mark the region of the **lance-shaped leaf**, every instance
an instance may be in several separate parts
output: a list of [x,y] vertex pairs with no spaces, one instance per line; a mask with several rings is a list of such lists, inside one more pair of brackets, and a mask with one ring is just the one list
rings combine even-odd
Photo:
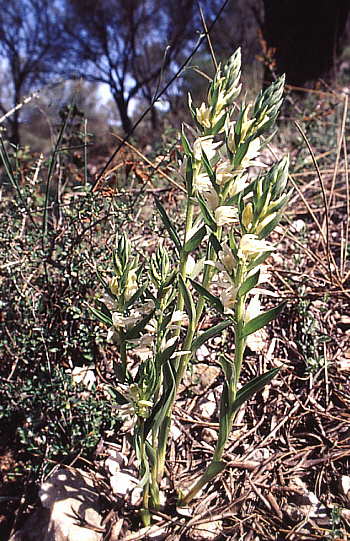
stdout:
[[213,460],[208,466],[202,477],[199,480],[189,491],[186,495],[180,490],[179,492],[178,505],[179,507],[186,506],[198,493],[202,488],[210,482],[226,468],[227,464],[226,462],[219,460]]
[[217,225],[215,221],[214,217],[205,200],[203,196],[199,193],[197,195],[198,202],[200,206],[203,216],[205,223],[209,226],[211,230],[215,232],[217,229]]
[[277,212],[273,219],[264,226],[262,230],[258,233],[258,237],[259,239],[263,239],[269,235],[275,228],[280,221],[283,215],[283,208],[278,214]]
[[157,208],[157,209],[164,224],[167,230],[177,249],[179,253],[181,249],[181,243],[176,231],[175,231],[164,208],[157,197],[155,196],[154,196]]
[[101,322],[108,326],[108,327],[112,327],[113,326],[113,322],[111,318],[100,310],[88,305],[88,308],[91,313]]
[[270,370],[267,372],[257,377],[250,381],[246,384],[237,392],[236,397],[232,405],[232,411],[237,412],[242,405],[249,399],[264,388],[268,384],[272,381],[273,378],[277,375],[281,368],[282,367],[278,367]]
[[221,354],[219,360],[227,382],[231,389],[231,393],[236,386],[237,375],[236,370],[234,363],[229,357],[224,354]]
[[190,325],[195,322],[196,314],[196,312],[191,293],[188,288],[188,287],[183,278],[179,273],[178,279],[179,281],[179,286],[183,296],[186,309],[189,317]]
[[224,113],[215,125],[212,127],[211,134],[214,135],[218,134],[223,128],[225,124],[226,120],[227,117],[228,119],[228,113]]
[[127,400],[122,393],[115,388],[111,386],[108,385],[107,388],[108,393],[115,402],[120,405],[125,404],[128,402]]
[[184,150],[187,156],[192,157],[193,157],[193,152],[191,148],[187,138],[184,131],[184,127],[182,125],[182,130],[181,137]]
[[102,276],[98,270],[96,268],[96,274],[98,279],[107,293],[109,294],[111,293],[110,288],[108,284],[104,278]]
[[260,269],[258,269],[255,273],[249,276],[242,284],[239,289],[237,294],[239,298],[245,295],[258,284],[260,275]]
[[210,339],[219,334],[228,327],[233,324],[233,320],[226,320],[210,328],[199,335],[193,340],[191,347],[191,351],[194,352],[202,345]]
[[234,169],[238,168],[246,154],[248,150],[249,145],[253,139],[252,135],[251,137],[250,135],[243,143],[239,145],[234,159]]
[[224,307],[220,299],[211,293],[200,284],[199,283],[194,281],[195,280],[191,280],[191,282],[196,291],[206,299],[219,313],[224,314]]
[[133,327],[127,331],[126,330],[125,337],[124,335],[125,340],[130,340],[139,338],[140,334],[141,333],[152,318],[155,312],[155,308]]
[[265,312],[256,317],[251,320],[243,327],[242,334],[242,338],[244,338],[251,334],[255,332],[269,323],[280,315],[287,303],[287,301],[283,301],[280,305]]
[[262,264],[273,252],[274,251],[268,251],[262,254],[262,255],[251,261],[247,268],[248,271]]
[[136,302],[143,294],[147,288],[148,286],[148,282],[146,282],[139,288],[125,304],[124,308],[126,309],[136,303]]
[[220,405],[220,418],[218,438],[216,444],[214,455],[213,459],[221,457],[223,451],[230,433],[232,427],[233,417],[233,404],[235,396],[233,388],[229,383],[225,380],[223,384],[223,388]]
[[161,397],[152,409],[151,415],[147,419],[145,423],[144,430],[144,435],[145,439],[151,428],[156,432],[160,425],[163,421],[169,410],[174,400],[176,389],[175,380],[174,376],[173,369],[170,362],[167,362],[164,366],[164,376],[166,383],[166,387]]
[[215,174],[212,166],[204,150],[202,150],[202,163],[213,185],[216,185],[215,180]]
[[210,243],[213,247],[215,251],[217,256],[219,256],[219,254],[222,250],[222,247],[219,241],[215,235],[213,234],[211,234],[209,238]]
[[186,253],[190,253],[196,249],[197,247],[201,242],[205,235],[206,235],[207,231],[206,227],[204,225],[194,233],[186,242],[184,246],[184,249]]

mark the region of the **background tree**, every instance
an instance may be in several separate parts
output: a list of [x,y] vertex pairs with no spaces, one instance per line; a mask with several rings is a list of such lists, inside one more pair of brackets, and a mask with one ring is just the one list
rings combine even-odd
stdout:
[[[335,78],[340,58],[347,36],[346,29],[350,8],[350,0],[263,0],[264,10],[264,21],[262,21],[263,36],[266,41],[267,48],[275,48],[276,74],[286,73],[287,83],[294,86],[301,87],[311,81],[316,81],[320,78],[329,82]],[[266,69],[265,78],[271,81],[271,73]]]
[[[66,10],[67,16],[66,31],[71,37],[74,49],[74,58],[68,58],[67,70],[71,74],[81,76],[88,80],[107,84],[119,111],[122,126],[125,132],[130,131],[132,125],[130,107],[131,101],[141,97],[151,104],[160,76],[163,84],[177,66],[195,37],[194,18],[199,15],[196,0],[128,0],[105,0],[98,2],[91,0],[66,0]],[[153,110],[153,122],[156,123],[156,114]],[[74,66],[72,71],[72,59]]]
[[[4,114],[12,107],[20,103],[24,96],[51,78],[53,70],[56,70],[62,51],[62,27],[60,23],[61,14],[55,2],[48,0],[13,0],[9,2],[2,2],[0,13],[0,56],[7,74],[7,84],[2,88],[0,106],[0,111]],[[18,145],[20,141],[19,125],[20,110],[16,110],[7,120],[11,142]]]

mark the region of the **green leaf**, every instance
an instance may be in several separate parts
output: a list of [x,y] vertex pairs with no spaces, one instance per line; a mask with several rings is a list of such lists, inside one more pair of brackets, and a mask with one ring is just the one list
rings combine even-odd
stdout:
[[107,386],[107,390],[110,395],[115,402],[120,405],[125,404],[128,402],[127,400],[120,391],[111,386]]
[[196,312],[191,293],[190,292],[182,276],[179,274],[178,278],[179,282],[179,286],[183,296],[186,309],[189,317],[190,325],[195,322],[196,316]]
[[271,369],[271,370],[255,378],[246,384],[237,392],[236,397],[232,405],[232,410],[237,412],[242,405],[249,399],[256,394],[272,381],[273,378],[277,375],[281,368],[281,367]]
[[89,305],[88,304],[88,308],[91,313],[101,322],[105,324],[109,327],[112,327],[113,325],[113,321],[108,316],[98,309],[95,308]]
[[194,235],[187,240],[184,246],[184,250],[186,253],[190,253],[196,249],[197,247],[201,242],[205,235],[206,235],[207,231],[206,227],[203,225],[200,229],[195,232]]
[[126,340],[130,340],[139,338],[140,334],[141,333],[152,318],[155,312],[155,309],[154,309],[148,314],[132,328],[125,332],[124,339]]
[[148,282],[147,282],[143,284],[125,304],[124,308],[126,309],[136,303],[136,301],[140,298],[147,288],[148,286]]
[[205,152],[202,149],[202,162],[207,173],[212,183],[215,183],[215,174],[212,166]]
[[169,219],[169,218],[164,208],[157,197],[155,196],[154,196],[157,208],[157,209],[164,224],[167,230],[177,249],[179,253],[181,249],[181,243],[179,238]]
[[219,313],[224,314],[224,307],[219,298],[220,297],[217,297],[212,294],[200,284],[190,279],[193,286],[199,294],[203,296]]
[[210,339],[219,334],[228,327],[233,324],[233,320],[226,320],[216,325],[205,331],[196,337],[193,341],[191,347],[191,351],[194,352],[202,345]]
[[154,430],[156,432],[163,421],[168,412],[170,407],[174,400],[176,389],[175,380],[172,366],[168,361],[164,366],[164,377],[166,381],[166,387],[161,397],[152,409],[152,412],[145,422],[144,429],[144,437],[146,437],[150,430]]
[[243,282],[238,291],[238,297],[241,297],[245,295],[258,284],[260,275],[260,269],[258,269],[255,273],[251,275]]
[[215,251],[217,256],[219,257],[219,253],[222,251],[222,247],[219,241],[215,235],[213,234],[211,234],[209,238],[209,240]]
[[262,255],[251,261],[247,268],[248,271],[262,264],[273,252],[272,250],[262,254]]
[[102,285],[105,290],[108,294],[109,296],[111,293],[110,288],[108,284],[97,269],[96,270],[96,274],[98,279]]
[[211,133],[213,135],[215,135],[221,131],[226,121],[226,118],[229,116],[227,115],[229,114],[225,113],[212,128]]
[[263,239],[269,235],[275,228],[280,221],[283,215],[283,210],[285,209],[283,209],[278,213],[277,213],[275,217],[268,223],[263,228],[259,233],[258,236],[259,239]]
[[198,202],[200,206],[203,216],[205,223],[209,226],[211,230],[215,232],[217,229],[217,225],[211,212],[203,196],[199,193],[197,195]]
[[242,338],[244,338],[251,334],[255,332],[269,323],[280,315],[287,303],[287,301],[283,301],[280,305],[265,312],[256,317],[251,320],[243,327],[242,334]]
[[184,127],[182,125],[182,130],[181,137],[184,150],[187,156],[192,157],[193,157],[193,152],[191,148],[187,138],[184,131]]

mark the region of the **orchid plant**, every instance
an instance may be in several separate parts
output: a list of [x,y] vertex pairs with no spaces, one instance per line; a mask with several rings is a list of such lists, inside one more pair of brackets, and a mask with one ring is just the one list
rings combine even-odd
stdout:
[[[188,505],[201,489],[227,466],[222,456],[236,414],[242,404],[265,386],[279,372],[276,367],[239,388],[239,379],[247,337],[269,323],[281,313],[284,303],[265,312],[261,312],[260,297],[263,290],[257,286],[263,280],[262,266],[276,246],[265,239],[280,221],[290,194],[285,191],[288,173],[288,156],[268,169],[259,159],[260,151],[269,139],[261,137],[274,124],[282,102],[284,76],[258,95],[253,104],[234,105],[240,91],[241,52],[237,50],[224,67],[219,66],[208,90],[207,101],[196,108],[189,94],[189,106],[195,127],[181,130],[184,155],[180,157],[180,176],[186,191],[186,213],[183,232],[178,231],[160,202],[155,200],[158,212],[174,246],[174,257],[170,258],[168,250],[161,242],[147,265],[131,255],[131,245],[124,232],[117,239],[113,259],[114,275],[108,278],[98,274],[105,292],[100,298],[101,307],[90,309],[108,328],[107,340],[118,346],[119,354],[113,365],[118,384],[110,391],[122,415],[134,421],[129,424],[140,473],[140,484],[143,488],[143,520],[146,525],[150,522],[150,509],[160,509],[162,500],[160,486],[164,473],[167,443],[173,408],[186,367],[200,346],[229,327],[234,329],[234,353],[218,352],[223,378],[218,437],[214,454],[201,478],[186,493],[179,489],[178,506]],[[221,321],[203,332],[198,330],[206,303],[221,316]],[[130,352],[142,353],[137,370],[131,369]],[[250,166],[258,166],[261,172],[252,180]]]

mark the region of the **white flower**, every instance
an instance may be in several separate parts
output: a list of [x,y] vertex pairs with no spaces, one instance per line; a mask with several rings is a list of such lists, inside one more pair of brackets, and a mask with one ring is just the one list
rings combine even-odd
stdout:
[[152,407],[153,403],[148,400],[142,399],[140,390],[137,384],[132,384],[128,387],[123,386],[120,392],[124,397],[127,401],[127,403],[117,406],[116,408],[120,413],[124,417],[133,417],[136,415],[140,417],[147,417],[148,413],[148,408]]
[[218,226],[222,226],[226,224],[231,224],[237,221],[237,211],[235,207],[231,206],[219,206],[215,211],[215,221]]
[[206,173],[200,173],[195,176],[194,181],[194,186],[200,193],[209,191],[209,190],[213,188],[212,184],[209,177]]
[[188,255],[187,262],[186,260],[185,274],[189,277],[192,273],[195,267],[196,263],[194,259],[191,255]]
[[142,316],[140,312],[135,310],[135,311],[130,314],[130,316],[124,316],[118,312],[113,312],[112,315],[112,319],[115,329],[124,328],[128,329],[132,327],[140,320]]
[[228,273],[231,274],[233,270],[236,266],[236,261],[233,255],[232,251],[225,241],[222,245],[223,250],[219,252],[219,258],[221,262],[224,266]]
[[229,192],[230,196],[232,197],[243,190],[247,187],[249,183],[247,181],[248,177],[248,173],[244,175],[239,177],[235,180],[230,187]]
[[219,204],[219,197],[214,187],[212,186],[210,190],[208,190],[205,194],[205,199],[207,200],[210,210],[215,211],[217,208]]
[[118,306],[115,300],[106,293],[103,293],[99,299],[99,300],[105,304],[106,306],[111,312],[116,311],[117,311],[118,307]]
[[251,228],[253,217],[253,207],[251,202],[248,202],[243,211],[242,216],[242,222],[245,228],[248,230]]
[[168,348],[174,345],[178,339],[178,336],[175,336],[171,338],[167,340],[166,341],[165,336],[163,339],[160,347],[160,351],[162,352]]
[[217,165],[216,170],[216,182],[220,185],[225,184],[230,181],[233,177],[234,176],[232,173],[233,169],[233,165],[228,161],[222,161]]
[[251,320],[260,315],[261,311],[261,307],[259,298],[259,294],[256,294],[250,301],[245,311],[245,317],[244,315],[245,323],[247,323]]
[[207,136],[201,137],[196,139],[193,146],[193,151],[194,157],[197,161],[201,161],[202,155],[202,150],[210,161],[215,155],[216,153],[216,148],[221,145],[221,142],[213,143],[213,136]]
[[[226,282],[227,286],[221,291],[220,296],[221,303],[223,304],[224,308],[224,313],[228,314],[233,313],[233,310],[237,295],[237,292],[238,288],[233,288],[235,287],[228,282],[227,283]],[[220,285],[225,285],[221,281]]]
[[238,257],[241,257],[253,255],[257,255],[257,254],[275,249],[273,245],[267,241],[258,239],[257,235],[251,234],[245,234],[241,239],[238,253]]
[[260,152],[260,146],[261,146],[259,137],[255,139],[253,139],[249,145],[246,153],[240,165],[241,168],[245,169],[251,165],[260,165],[264,166],[265,164],[255,161],[255,158],[257,158]]
[[137,339],[129,340],[127,341],[137,346],[133,349],[133,353],[137,354],[141,359],[146,359],[152,355],[153,343],[153,338],[150,334],[146,334],[141,336],[141,337]]
[[147,300],[144,304],[140,309],[141,313],[146,314],[150,314],[155,307],[155,304],[153,300],[151,299],[147,299]]
[[117,340],[118,336],[118,335],[114,326],[113,326],[109,328],[107,332],[107,336],[106,339],[108,343],[111,343]]
[[185,317],[186,317],[186,313],[184,311],[180,310],[175,310],[172,315],[171,319],[171,323],[172,322],[182,323]]

